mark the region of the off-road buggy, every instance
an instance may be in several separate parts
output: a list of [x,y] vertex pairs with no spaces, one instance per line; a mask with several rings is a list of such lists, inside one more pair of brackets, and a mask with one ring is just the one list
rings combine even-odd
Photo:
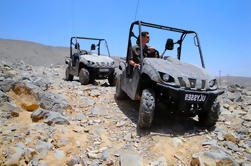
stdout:
[[[100,78],[108,78],[108,81],[111,86],[114,86],[116,82],[116,78],[114,72],[114,70],[115,66],[114,61],[110,56],[108,45],[106,40],[104,39],[91,38],[81,37],[71,37],[70,42],[70,57],[67,57],[65,61],[68,65],[65,72],[66,76],[66,80],[71,81],[73,80],[74,76],[78,76],[79,80],[82,85],[85,85],[89,83],[93,83],[95,79]],[[81,49],[78,40],[92,40],[97,42],[97,44],[91,44],[91,48],[90,51]],[[101,42],[104,42],[108,53],[108,57],[107,55],[102,55],[100,54],[101,48]],[[95,50],[97,45],[97,52],[92,52]]]
[[[123,99],[126,95],[133,100],[140,100],[138,123],[139,128],[149,128],[152,123],[156,106],[160,103],[165,103],[168,112],[173,108],[171,113],[177,115],[182,115],[185,117],[194,117],[198,114],[199,122],[208,127],[216,125],[220,112],[220,106],[217,100],[217,96],[223,93],[223,91],[218,89],[216,78],[205,70],[205,67],[202,54],[198,36],[196,32],[164,26],[138,21],[131,23],[130,28],[126,62],[121,62],[119,66],[120,74],[117,79],[116,86],[116,92],[115,97],[118,99]],[[167,39],[163,54],[159,55],[158,51],[156,51],[156,58],[143,57],[141,35],[141,31],[142,27],[155,28],[172,32],[175,32],[179,37],[177,42],[173,42],[173,39]],[[186,63],[180,61],[182,45],[185,37],[190,34],[194,35],[194,41],[200,55],[200,62],[203,66],[200,67]],[[132,45],[131,38],[136,37],[134,34],[133,29],[135,25],[138,26],[140,52],[141,60],[140,62],[141,68],[133,68],[129,63],[129,59],[131,53]],[[163,56],[166,50],[172,50],[176,44],[177,50],[177,59],[169,56]]]

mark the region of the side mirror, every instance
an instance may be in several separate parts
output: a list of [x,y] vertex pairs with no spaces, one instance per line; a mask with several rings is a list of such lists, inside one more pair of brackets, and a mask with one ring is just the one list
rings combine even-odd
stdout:
[[173,39],[167,39],[165,47],[166,50],[173,50],[174,46],[174,44]]
[[91,44],[91,50],[95,50],[96,48],[95,44]]

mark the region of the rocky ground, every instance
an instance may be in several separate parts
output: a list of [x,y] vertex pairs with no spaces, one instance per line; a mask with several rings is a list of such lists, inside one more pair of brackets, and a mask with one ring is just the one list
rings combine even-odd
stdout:
[[0,165],[61,165],[106,166],[118,165],[125,166],[144,165],[149,166],[182,165],[201,165],[205,166],[222,165],[251,165],[251,141],[250,137],[251,115],[251,88],[235,85],[223,86],[225,92],[219,99],[221,106],[221,113],[220,118],[215,128],[204,128],[199,125],[196,119],[172,118],[167,118],[163,112],[157,110],[152,128],[148,130],[137,130],[138,103],[127,100],[118,101],[114,99],[115,87],[109,87],[107,80],[97,80],[95,85],[81,86],[77,79],[71,82],[64,81],[64,66],[46,67],[34,67],[21,63],[9,64],[1,61],[0,76],[0,157]]

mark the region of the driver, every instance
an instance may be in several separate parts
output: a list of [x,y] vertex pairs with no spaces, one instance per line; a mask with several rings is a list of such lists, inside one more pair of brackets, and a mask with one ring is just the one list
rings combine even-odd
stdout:
[[75,48],[75,49],[78,51],[74,53],[73,56],[73,61],[72,65],[75,66],[77,61],[78,59],[79,61],[80,48],[80,44],[77,42],[76,41]]
[[[149,32],[141,32],[142,40],[143,57],[145,58],[146,57],[157,57],[156,54],[157,51],[156,51],[154,47],[148,46],[146,45],[150,40]],[[133,66],[133,67],[137,67],[140,68],[140,45],[139,41],[140,43],[139,37],[140,39],[140,34],[137,39],[137,45],[136,45],[132,47],[129,59],[129,64]]]

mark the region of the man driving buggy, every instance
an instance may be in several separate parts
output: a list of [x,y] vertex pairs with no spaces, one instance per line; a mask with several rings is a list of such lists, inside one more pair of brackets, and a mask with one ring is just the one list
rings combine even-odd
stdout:
[[75,54],[74,52],[72,59],[73,57],[73,63],[72,63],[74,67],[76,64],[77,60],[79,60],[80,46],[80,45],[77,41],[75,45],[74,46],[75,50]]
[[[143,57],[154,57],[158,58],[160,56],[157,54],[157,50],[155,50],[155,48],[151,46],[148,46],[146,45],[150,40],[149,32],[141,32],[142,40]],[[129,57],[129,64],[133,66],[134,68],[136,67],[140,68],[140,38],[140,34],[137,39],[136,45],[132,47],[130,56]]]

